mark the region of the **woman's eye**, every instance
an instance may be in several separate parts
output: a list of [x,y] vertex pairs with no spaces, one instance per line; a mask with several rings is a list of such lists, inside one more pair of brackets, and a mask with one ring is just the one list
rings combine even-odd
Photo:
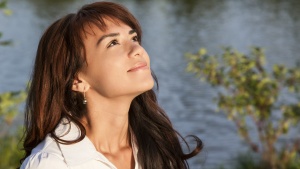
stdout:
[[131,39],[136,42],[138,41],[138,36],[135,36]]
[[108,46],[108,48],[116,45],[119,44],[117,40],[114,40],[110,42]]

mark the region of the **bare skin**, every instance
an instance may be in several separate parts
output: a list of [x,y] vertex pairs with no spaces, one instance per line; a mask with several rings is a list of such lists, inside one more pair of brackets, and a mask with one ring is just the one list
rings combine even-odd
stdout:
[[[98,151],[105,155],[107,159],[111,162],[119,169],[130,169],[134,168],[134,161],[130,139],[128,132],[128,116],[125,114],[123,115],[111,112],[105,112],[105,110],[99,112],[94,111],[93,110],[94,114],[89,114],[89,116],[83,119],[85,126],[87,130],[87,136],[92,142],[97,150]],[[100,118],[104,116],[106,118]]]
[[91,140],[97,150],[101,153],[113,164],[119,169],[134,169],[135,166],[129,129],[128,114],[131,102],[138,95],[152,88],[154,84],[150,69],[150,62],[148,54],[144,49],[137,41],[137,34],[128,26],[120,22],[118,23],[111,20],[106,20],[107,30],[103,32],[95,26],[91,27],[93,33],[87,35],[84,41],[88,66],[78,73],[78,77],[74,81],[72,90],[85,93],[87,101],[87,115],[82,118],[82,122],[85,127],[87,132],[86,136]]

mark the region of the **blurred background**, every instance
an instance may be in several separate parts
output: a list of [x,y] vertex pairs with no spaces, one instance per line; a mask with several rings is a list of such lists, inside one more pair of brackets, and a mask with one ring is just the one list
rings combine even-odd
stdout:
[[[184,136],[194,134],[201,138],[204,143],[204,149],[200,155],[190,160],[190,169],[196,169],[200,168],[209,169],[217,168],[221,166],[229,166],[234,162],[233,158],[237,153],[249,150],[236,133],[236,129],[232,122],[228,121],[224,114],[216,112],[217,107],[213,101],[216,91],[207,84],[200,81],[191,74],[185,71],[187,62],[184,56],[186,52],[197,52],[201,46],[206,48],[210,54],[220,54],[224,46],[230,46],[244,53],[249,53],[251,46],[259,46],[264,48],[268,65],[279,63],[289,66],[297,66],[300,62],[300,0],[295,0],[208,0],[114,0],[126,6],[139,20],[143,29],[143,45],[148,52],[152,62],[152,69],[157,75],[160,87],[158,93],[159,102],[168,114],[177,130]],[[52,22],[70,12],[75,12],[84,4],[95,1],[89,0],[9,0],[6,6],[14,12],[9,16],[0,14],[0,30],[3,34],[2,40],[12,40],[14,44],[7,46],[0,46],[0,93],[25,89],[30,76],[39,39],[44,31]],[[14,126],[21,125],[23,116],[22,111],[9,128],[0,129],[2,133],[12,130]]]

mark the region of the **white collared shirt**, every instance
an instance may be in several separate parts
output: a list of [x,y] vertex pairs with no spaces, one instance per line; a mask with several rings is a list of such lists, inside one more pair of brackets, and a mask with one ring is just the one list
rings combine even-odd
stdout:
[[[44,140],[36,147],[32,150],[31,155],[27,157],[21,165],[21,169],[117,169],[104,155],[97,151],[91,141],[86,137],[80,142],[69,145],[62,144],[58,143],[48,134]],[[66,119],[63,119],[56,129],[55,132],[57,136],[61,136],[62,139],[67,140],[73,140],[79,137],[80,131],[74,123],[66,123]],[[132,140],[132,146],[133,154],[135,162],[135,169],[141,169],[137,161],[137,148]]]

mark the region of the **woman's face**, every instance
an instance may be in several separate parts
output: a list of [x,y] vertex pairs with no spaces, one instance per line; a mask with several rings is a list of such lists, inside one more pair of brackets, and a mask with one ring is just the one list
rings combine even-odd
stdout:
[[124,96],[136,96],[148,90],[152,89],[154,82],[151,73],[149,56],[143,47],[139,44],[137,34],[132,28],[125,24],[107,19],[105,21],[107,26],[105,31],[101,31],[97,26],[91,24],[91,28],[86,35],[84,42],[86,52],[87,66],[82,71],[83,77],[89,85],[89,90],[94,91],[103,96],[108,98]]

